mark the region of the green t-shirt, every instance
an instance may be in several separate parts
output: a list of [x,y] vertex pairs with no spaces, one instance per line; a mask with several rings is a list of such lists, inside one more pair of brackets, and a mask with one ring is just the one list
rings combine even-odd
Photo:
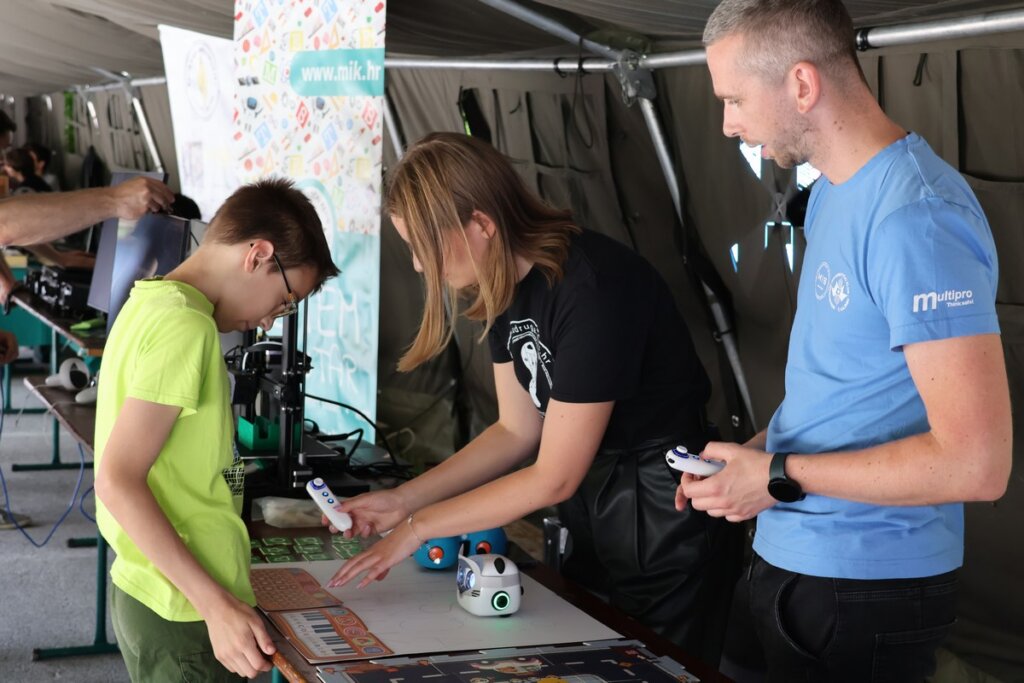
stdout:
[[[146,479],[159,505],[188,548],[213,579],[245,603],[256,604],[249,578],[250,547],[247,531],[241,518],[242,466],[234,458],[232,417],[228,377],[210,301],[195,288],[180,282],[152,279],[137,282],[120,312],[105,346],[98,393],[95,441],[95,468],[102,469],[103,451],[124,400],[128,397],[181,408],[180,415]],[[141,552],[103,505],[97,500],[97,519],[100,531],[117,555],[110,572],[115,585],[169,621],[196,621],[202,619],[192,604]]]

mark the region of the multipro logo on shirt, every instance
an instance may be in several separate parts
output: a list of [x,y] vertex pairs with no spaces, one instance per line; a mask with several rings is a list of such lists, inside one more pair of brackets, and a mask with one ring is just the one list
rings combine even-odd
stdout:
[[539,325],[532,319],[510,321],[507,348],[517,369],[522,368],[526,371],[528,378],[528,391],[535,405],[543,415],[553,384],[551,373],[552,355],[550,351],[540,340]]
[[972,290],[947,290],[940,293],[935,291],[917,294],[913,295],[912,304],[912,312],[916,313],[937,310],[940,303],[944,303],[946,308],[953,308],[974,305],[974,295]]
[[824,260],[818,267],[814,275],[815,297],[820,301],[827,297],[831,308],[837,312],[842,312],[846,310],[850,303],[851,288],[848,276],[840,271],[832,276],[830,264]]

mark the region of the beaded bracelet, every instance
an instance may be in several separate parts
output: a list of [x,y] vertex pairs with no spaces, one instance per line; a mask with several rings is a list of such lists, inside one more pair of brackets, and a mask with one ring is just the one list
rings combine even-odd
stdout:
[[407,520],[407,524],[414,538],[418,541],[421,546],[424,542],[419,536],[416,532],[413,526],[413,513],[408,516]]

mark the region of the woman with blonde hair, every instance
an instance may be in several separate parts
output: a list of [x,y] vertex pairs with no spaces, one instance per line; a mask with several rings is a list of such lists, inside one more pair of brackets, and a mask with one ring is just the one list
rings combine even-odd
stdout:
[[[465,316],[484,321],[492,354],[499,415],[497,421],[445,462],[397,488],[353,497],[342,506],[353,518],[353,533],[365,536],[391,529],[391,534],[342,566],[330,585],[341,585],[364,573],[360,586],[379,579],[426,540],[501,526],[546,506],[555,505],[572,538],[564,572],[713,665],[717,662],[736,564],[734,536],[726,522],[688,508],[679,513],[673,506],[677,481],[663,460],[666,449],[682,444],[697,453],[709,439],[703,409],[711,388],[667,285],[646,260],[611,238],[576,227],[569,212],[552,208],[529,192],[506,158],[485,142],[462,134],[434,133],[411,147],[388,179],[386,208],[427,287],[420,331],[398,366],[407,371],[440,353],[454,333],[444,308],[455,311],[459,292],[470,297]],[[536,455],[531,465],[515,468]]]

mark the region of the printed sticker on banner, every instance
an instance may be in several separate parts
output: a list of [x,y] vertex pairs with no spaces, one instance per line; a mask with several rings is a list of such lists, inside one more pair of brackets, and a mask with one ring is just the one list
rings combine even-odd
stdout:
[[269,11],[265,2],[259,2],[253,11],[253,17],[258,26],[262,26],[269,17]]
[[255,137],[260,147],[265,147],[270,141],[272,137],[272,134],[269,127],[265,121],[258,126],[254,132]]
[[359,30],[358,42],[360,48],[371,48],[376,46],[376,31],[371,27],[364,27]]
[[372,168],[372,163],[368,157],[359,157],[356,161],[355,176],[361,180],[365,180],[369,179]]
[[296,113],[296,120],[299,124],[300,127],[305,127],[309,119],[310,114],[309,110],[304,101],[299,104]]
[[338,133],[333,123],[325,128],[322,134],[322,140],[327,149],[332,149],[337,143],[339,139]]
[[277,83],[278,68],[275,62],[267,60],[264,65],[263,75],[264,81],[268,84],[273,85]]
[[367,127],[373,128],[379,116],[379,109],[371,102],[367,102],[361,117]]
[[321,6],[321,12],[325,19],[329,22],[332,20],[337,13],[338,9],[337,4],[334,0],[326,0]]

